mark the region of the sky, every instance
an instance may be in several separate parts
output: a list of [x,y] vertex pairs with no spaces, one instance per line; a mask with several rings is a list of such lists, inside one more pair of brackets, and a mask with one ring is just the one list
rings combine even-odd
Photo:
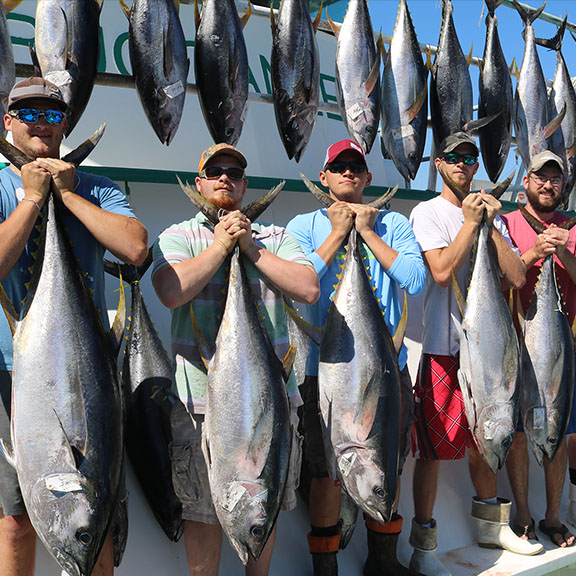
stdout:
[[[486,28],[485,23],[486,12],[484,0],[453,0],[453,14],[457,33],[464,53],[468,54],[473,46],[473,56],[482,57],[485,41]],[[437,45],[440,31],[442,6],[441,0],[408,0],[408,6],[411,13],[419,43]],[[496,10],[499,26],[499,34],[505,56],[509,63],[515,58],[520,68],[524,50],[524,41],[522,36],[523,24],[519,14],[513,9],[503,5]],[[383,34],[393,35],[398,5],[398,0],[368,0],[374,30],[382,29]],[[576,23],[576,0],[548,0],[545,12],[563,18],[567,10],[569,22]],[[576,75],[576,43],[566,30],[562,50],[572,77]],[[539,47],[539,54],[546,79],[553,80],[556,64],[556,53]],[[539,19],[534,25],[537,37],[552,37],[556,32],[557,26]],[[328,13],[333,20],[342,20],[348,4],[347,0],[342,1],[328,7]],[[424,162],[412,187],[418,189],[426,189],[428,181],[428,164]],[[478,67],[471,66],[470,71],[474,93],[475,104],[478,100]],[[508,176],[516,166],[514,149],[512,147],[508,162],[501,177]],[[524,4],[536,8],[542,5],[540,1],[522,0]],[[481,162],[478,179],[487,179]],[[428,131],[427,144],[427,155],[432,131]],[[514,88],[517,82],[513,79]]]

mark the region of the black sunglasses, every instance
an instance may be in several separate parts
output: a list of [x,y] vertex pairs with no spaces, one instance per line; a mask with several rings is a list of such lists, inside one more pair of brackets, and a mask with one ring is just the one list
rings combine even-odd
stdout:
[[216,179],[220,178],[224,173],[231,179],[236,180],[240,180],[244,178],[244,169],[237,167],[209,166],[208,166],[199,173],[199,177],[210,180]]
[[40,110],[32,108],[20,108],[22,109],[8,111],[8,114],[13,117],[24,123],[33,123],[38,122],[39,118],[43,117],[48,124],[57,125],[61,123],[65,117],[64,112],[57,110]]
[[360,161],[337,161],[326,164],[325,169],[330,171],[330,172],[342,174],[348,169],[355,174],[360,174],[365,172],[367,168],[365,163]]
[[442,157],[447,164],[457,164],[461,162],[469,166],[474,165],[477,161],[477,156],[473,154],[460,154],[453,152],[446,154]]

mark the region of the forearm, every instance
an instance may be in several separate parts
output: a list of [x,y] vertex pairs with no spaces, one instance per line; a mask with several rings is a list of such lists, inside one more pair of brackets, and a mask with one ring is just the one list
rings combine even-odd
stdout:
[[135,265],[139,265],[146,259],[148,237],[147,230],[137,219],[117,214],[104,210],[78,195],[73,193],[64,195],[64,204],[90,232],[94,238],[115,256],[124,262]]
[[33,202],[21,201],[7,220],[0,224],[0,280],[5,279],[18,260],[25,247],[39,214],[38,209]]
[[366,244],[371,250],[382,267],[387,271],[391,268],[399,252],[392,248],[378,236],[374,230],[367,230],[362,232],[362,238]]
[[526,268],[523,259],[518,256],[498,231],[493,228],[491,230],[491,238],[496,249],[498,262],[501,272],[511,288],[516,289],[520,289],[525,283]]
[[567,250],[559,251],[558,250],[557,255],[559,259],[564,266],[570,277],[572,282],[576,284],[576,256],[572,253]]
[[254,243],[244,254],[262,274],[277,288],[287,296],[299,302],[310,304],[316,303],[320,293],[318,276],[313,267],[283,259]]
[[325,263],[327,267],[329,267],[347,235],[347,234],[332,230],[323,243],[316,251],[316,252],[322,259]]
[[175,308],[190,302],[204,289],[225,261],[227,254],[220,246],[213,244],[197,256],[184,261],[167,265],[160,269],[154,276],[152,280],[155,291],[162,303],[169,308]]

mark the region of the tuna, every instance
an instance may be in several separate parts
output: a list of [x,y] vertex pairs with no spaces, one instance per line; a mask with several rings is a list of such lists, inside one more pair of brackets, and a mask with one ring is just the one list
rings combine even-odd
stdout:
[[498,21],[495,14],[495,10],[499,2],[495,0],[485,0],[489,11],[486,20],[486,40],[482,63],[480,67],[479,86],[479,97],[478,118],[486,118],[496,115],[487,127],[482,128],[479,132],[479,140],[484,166],[492,183],[497,181],[507,160],[511,143],[512,133],[513,99],[512,83],[507,63],[503,53],[498,34]]
[[[556,278],[554,256],[550,255],[544,259],[537,284],[523,324],[522,373],[522,384],[520,396],[520,403],[525,431],[533,452],[541,466],[545,458],[552,462],[561,441],[563,443],[571,410],[575,375],[574,342],[571,327],[563,305]],[[544,231],[544,226],[522,207],[521,211],[538,234]],[[576,223],[575,218],[561,226],[568,229]]]
[[[11,38],[7,22],[6,15],[22,1],[20,0],[13,0],[10,2],[2,2],[2,9],[0,11],[0,113],[2,116],[6,113],[8,96],[15,82],[15,63]],[[3,125],[0,134],[3,138],[6,134]]]
[[401,0],[399,7],[396,24],[384,70],[382,82],[382,140],[388,156],[392,159],[397,169],[407,181],[415,178],[422,159],[426,138],[427,122],[427,74],[408,8],[406,0]]
[[69,114],[66,135],[70,134],[78,122],[88,103],[92,92],[97,72],[99,49],[99,17],[104,0],[38,0],[36,12],[35,35],[35,55],[43,77],[59,87],[69,108]]
[[137,91],[145,113],[157,136],[163,144],[169,145],[177,132],[184,107],[189,67],[189,62],[184,34],[174,0],[135,0],[130,9],[120,0],[124,12],[130,22],[129,33],[129,48],[131,65]]
[[235,146],[240,137],[247,109],[249,74],[247,51],[242,30],[250,15],[250,9],[241,21],[238,15],[234,0],[206,0],[203,5],[201,17],[196,8],[196,34],[194,52],[196,85],[205,122],[215,143],[225,143]]
[[320,11],[314,23],[310,20],[307,0],[282,0],[276,19],[271,9],[272,42],[271,63],[271,78],[274,107],[277,127],[289,159],[293,158],[298,162],[309,140],[315,124],[318,108],[320,64],[318,49],[315,34],[319,21]]
[[336,80],[337,98],[343,120],[350,138],[362,146],[365,153],[369,153],[374,142],[378,129],[380,110],[380,51],[376,45],[367,0],[349,0],[348,8],[340,29],[330,21],[337,39],[336,62],[335,76]]
[[[11,320],[15,322],[11,435],[13,452],[2,439],[2,451],[16,470],[29,517],[37,534],[56,561],[70,576],[90,576],[109,529],[115,505],[123,458],[122,410],[115,355],[108,335],[104,330],[92,298],[84,283],[51,195],[44,214],[44,225],[35,266],[20,318]],[[1,152],[19,168],[23,163],[22,154],[2,140]],[[11,307],[4,301],[5,309]]]

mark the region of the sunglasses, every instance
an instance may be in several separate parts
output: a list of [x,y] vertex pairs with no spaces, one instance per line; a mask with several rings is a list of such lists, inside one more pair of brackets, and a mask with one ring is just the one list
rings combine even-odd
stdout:
[[477,156],[473,154],[460,154],[452,152],[446,154],[442,157],[444,161],[448,164],[457,164],[461,162],[469,166],[474,165],[477,161]]
[[348,169],[355,174],[359,174],[364,173],[367,169],[366,164],[360,161],[340,162],[336,161],[327,164],[325,169],[330,171],[330,172],[342,174]]
[[236,180],[240,180],[244,178],[244,169],[237,167],[210,166],[205,168],[199,173],[199,177],[205,179],[212,180],[220,178],[224,173],[231,179]]
[[39,118],[43,117],[48,124],[54,125],[58,125],[64,120],[65,116],[64,112],[57,110],[40,110],[32,108],[20,108],[22,109],[8,111],[8,114],[13,117],[24,123],[33,123],[38,122]]

